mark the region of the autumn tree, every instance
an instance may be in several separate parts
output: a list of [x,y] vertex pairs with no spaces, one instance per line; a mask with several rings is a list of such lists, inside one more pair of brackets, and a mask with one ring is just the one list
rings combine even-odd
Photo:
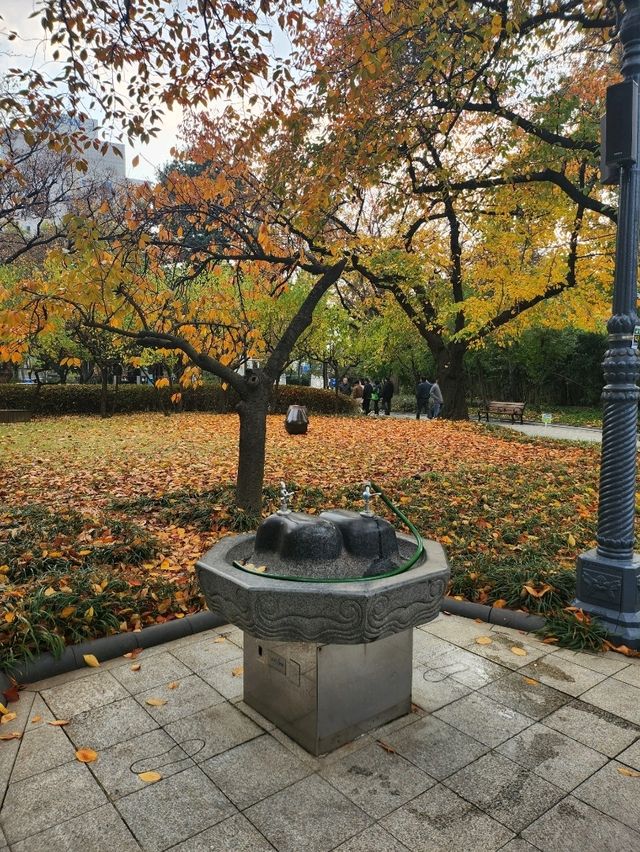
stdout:
[[449,417],[467,416],[463,363],[465,352],[519,317],[535,317],[537,306],[576,290],[590,308],[611,273],[611,253],[615,216],[612,196],[597,186],[598,125],[605,84],[616,75],[607,28],[614,22],[604,2],[522,2],[517,4],[461,1],[427,4],[393,0],[325,10],[309,48],[314,61],[297,107],[281,106],[264,124],[273,144],[270,178],[285,206],[305,210],[295,221],[300,231],[314,236],[316,249],[347,251],[350,260],[342,281],[370,284],[370,293],[390,293],[426,343],[435,359]]

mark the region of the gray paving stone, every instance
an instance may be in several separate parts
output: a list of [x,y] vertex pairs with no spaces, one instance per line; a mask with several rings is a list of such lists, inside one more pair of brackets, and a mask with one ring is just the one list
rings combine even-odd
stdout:
[[473,693],[437,711],[434,715],[461,731],[493,748],[518,733],[531,724],[530,718],[485,696]]
[[269,735],[264,735],[222,753],[202,763],[202,768],[236,806],[242,810],[305,777],[312,772],[311,767],[300,761],[288,750]]
[[[0,733],[4,734],[15,733],[22,733],[27,729],[30,723],[32,706],[34,701],[34,694],[20,691],[20,700],[7,705],[7,710],[12,713],[16,713],[16,718],[10,722],[5,723],[1,725]],[[0,699],[4,698],[0,692]],[[3,741],[2,745],[6,744]]]
[[414,664],[427,664],[441,654],[454,650],[457,647],[446,641],[419,628],[415,628],[413,636],[413,660]]
[[130,740],[100,751],[99,758],[96,762],[89,764],[89,768],[112,800],[144,788],[147,784],[138,778],[138,773],[157,770],[165,779],[195,765],[186,752],[178,746],[168,734],[159,729],[138,736]]
[[537,723],[498,747],[497,751],[517,763],[533,771],[553,784],[568,792],[583,782],[607,762],[607,758],[600,753],[581,744],[559,732]]
[[555,652],[555,656],[577,664],[597,672],[607,675],[611,675],[629,666],[630,660],[622,655],[613,652],[597,653],[590,653],[577,651],[573,651],[563,648],[558,648]]
[[72,717],[70,724],[65,728],[67,735],[77,747],[88,747],[98,750],[105,749],[120,742],[124,742],[159,727],[153,719],[131,696],[102,707],[87,711]]
[[478,689],[506,674],[505,668],[489,661],[476,654],[457,648],[451,648],[450,650],[435,657],[429,661],[425,661],[424,665],[431,673],[429,679],[436,681],[445,678],[449,678],[472,689]]
[[630,747],[619,754],[617,756],[618,761],[639,771],[640,771],[640,740],[636,740]]
[[621,751],[631,745],[640,735],[640,728],[614,715],[582,701],[573,701],[554,712],[544,720],[545,725],[566,734],[576,740],[610,757],[614,757]]
[[9,782],[10,777],[17,754],[19,750],[20,741],[16,739],[1,742],[0,755],[0,801],[1,801]]
[[214,638],[174,650],[173,655],[195,673],[207,670],[223,663],[238,661],[236,665],[241,664],[244,651],[231,641],[216,642]]
[[117,700],[126,698],[128,693],[109,671],[96,671],[90,676],[74,679],[51,688],[44,689],[41,694],[45,701],[57,718],[68,719],[75,715],[95,708],[104,706]]
[[95,676],[99,671],[89,667],[82,667],[84,668],[74,670],[29,684],[25,685],[24,691],[35,692],[43,692],[48,689],[88,677]]
[[514,672],[483,687],[480,693],[536,720],[540,720],[569,701],[569,696],[563,693],[537,682],[533,684],[526,681],[529,676]]
[[[191,675],[182,679],[154,687],[136,696],[136,700],[161,726],[170,722],[211,706],[225,702],[225,698],[218,692],[196,675]],[[156,707],[146,704],[147,699],[156,698],[167,701],[164,705]],[[171,688],[170,684],[178,686]]]
[[36,693],[29,713],[29,720],[25,727],[25,731],[33,731],[47,724],[47,722],[55,720],[55,716],[39,694]]
[[573,797],[569,796],[562,801],[522,832],[523,837],[532,843],[543,852],[617,852],[640,849],[640,834]]
[[640,724],[640,689],[614,678],[608,678],[584,693],[581,697],[582,701],[589,703],[604,710],[636,724]]
[[495,753],[491,753],[482,757],[474,763],[462,769],[444,782],[448,786],[465,799],[473,803],[490,816],[518,833],[563,798],[564,792],[532,772]]
[[434,779],[408,762],[398,754],[388,752],[377,742],[324,768],[320,773],[322,777],[343,793],[364,811],[374,818],[379,819],[431,787],[436,783]]
[[520,674],[536,679],[545,684],[572,696],[577,697],[606,678],[606,674],[600,673],[576,664],[575,662],[560,658],[555,654],[533,662],[520,670]]
[[13,845],[12,852],[77,852],[82,849],[88,852],[139,852],[140,847],[112,805],[107,804],[78,817],[68,820]]
[[[520,669],[537,659],[545,657],[552,652],[551,646],[545,645],[532,638],[530,634],[522,633],[518,631],[511,631],[507,628],[499,627],[493,627],[490,632],[485,631],[483,635],[487,635],[492,640],[491,644],[477,644],[475,640],[468,643],[466,647],[467,650],[492,662],[512,670]],[[525,655],[514,654],[511,649],[515,647],[525,651]]]
[[337,847],[334,852],[408,852],[407,847],[392,836],[379,825],[374,825]]
[[640,687],[640,665],[636,664],[629,665],[613,674],[614,679],[619,680],[623,682],[636,687]]
[[450,678],[437,676],[434,680],[433,671],[422,666],[413,669],[412,684],[412,701],[426,712],[432,712],[470,693],[470,688],[459,683]]
[[500,852],[538,852],[538,850],[528,842],[520,838],[515,838],[500,849]]
[[40,832],[58,823],[89,811],[106,802],[106,797],[86,766],[75,761],[9,785],[0,817],[4,832],[10,844]]
[[640,833],[640,811],[637,806],[640,799],[640,777],[630,777],[620,773],[619,768],[624,771],[628,768],[619,761],[611,761],[606,765],[573,792],[574,796]]
[[475,642],[476,637],[489,635],[490,628],[489,624],[479,624],[469,619],[441,614],[437,618],[420,628],[430,634],[460,647],[465,647],[470,643]]
[[74,747],[61,727],[52,727],[46,724],[40,726],[33,730],[26,731],[19,743],[19,748],[11,776],[11,784],[52,768],[74,760]]
[[143,849],[158,852],[179,843],[235,814],[236,810],[222,793],[198,767],[193,767],[179,774],[148,785],[143,789],[119,799],[115,804],[122,817],[129,826]]
[[348,799],[316,775],[312,775],[279,792],[249,808],[245,814],[264,836],[281,852],[327,852],[345,840],[359,833],[373,821]]
[[200,677],[228,700],[233,701],[243,698],[243,678],[232,675],[237,663],[224,663],[198,673]]
[[[170,653],[162,652],[146,657],[144,651],[139,657],[115,668],[111,671],[113,675],[133,696],[144,692],[154,686],[184,678],[190,674],[190,670]],[[140,665],[139,671],[132,671],[131,665]]]
[[487,747],[435,717],[428,716],[404,727],[388,736],[385,742],[391,746],[402,756],[434,778],[440,780],[457,771],[488,751]]
[[451,852],[457,850],[468,852],[493,852],[501,847],[513,836],[512,832],[442,785],[437,785],[383,819],[380,824],[413,852]]
[[239,814],[227,819],[182,843],[172,847],[171,852],[273,852],[274,848],[251,824],[243,815]]
[[219,704],[168,724],[165,729],[169,735],[199,763],[205,760],[262,734],[263,730],[229,703]]

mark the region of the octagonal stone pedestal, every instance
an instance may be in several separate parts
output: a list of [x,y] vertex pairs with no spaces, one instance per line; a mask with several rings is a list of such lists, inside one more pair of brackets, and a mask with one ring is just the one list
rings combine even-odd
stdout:
[[[371,729],[411,712],[412,629],[437,617],[450,573],[443,548],[432,540],[423,540],[425,551],[414,566],[400,574],[334,582],[331,575],[312,581],[282,579],[234,566],[254,557],[256,534],[222,538],[197,564],[198,578],[209,608],[244,630],[244,700],[314,755],[330,751]],[[319,524],[355,520],[357,513],[333,512],[320,517],[296,516],[292,520],[307,533],[306,524],[313,520]],[[417,545],[411,536],[395,534],[396,566],[410,559]],[[295,572],[294,558],[288,563],[276,554],[280,574]],[[336,576],[352,556],[345,549],[335,558]],[[379,541],[388,540],[388,523],[379,518]],[[359,549],[365,547],[356,525],[356,534],[351,536]],[[330,571],[331,560],[321,563]],[[325,551],[328,538],[323,530]],[[288,548],[280,543],[282,553]]]

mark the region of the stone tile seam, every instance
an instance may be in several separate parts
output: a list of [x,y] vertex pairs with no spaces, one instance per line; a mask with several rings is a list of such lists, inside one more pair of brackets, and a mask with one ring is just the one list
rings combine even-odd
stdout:
[[[460,727],[452,720],[447,720],[436,714],[445,709],[444,705],[430,715],[449,725],[458,731],[475,740],[493,752],[499,746],[504,744],[509,741],[515,736],[524,732],[534,725],[537,722],[525,714],[519,713],[524,716],[529,720],[529,724],[522,728],[518,733],[508,737],[495,745],[491,745],[478,739],[477,737]],[[516,711],[511,708],[506,708],[513,710],[514,713],[521,711]],[[461,699],[457,699],[458,701],[463,700],[466,696]],[[488,698],[487,695],[482,697]]]
[[[187,838],[189,840],[196,839],[208,831],[209,831],[212,826],[206,828]],[[265,843],[269,846],[276,852],[276,849],[259,830],[252,823],[251,824],[265,841]],[[183,840],[165,849],[165,852],[171,852],[187,841]],[[221,822],[215,824],[216,826],[220,826],[227,821],[236,818],[237,814],[225,817]],[[244,817],[249,821],[248,818]]]
[[[576,795],[575,796],[575,790],[569,793],[580,802],[590,807],[609,819],[613,820],[620,825],[635,833],[638,837],[638,844],[637,848],[640,849],[640,831],[608,813],[601,808],[589,801],[588,802]],[[610,764],[605,764],[599,771],[607,767]],[[614,758],[609,762],[620,762]],[[586,783],[591,777],[581,783]]]
[[[10,785],[10,780],[14,770],[17,758],[22,742],[22,738],[16,741],[18,744],[8,773],[6,786],[0,798],[0,818],[1,816],[6,798]],[[28,715],[30,716],[33,705],[35,702],[35,694],[34,696],[29,709]],[[0,819],[0,827],[2,827],[2,820]],[[44,702],[47,707],[49,706]]]

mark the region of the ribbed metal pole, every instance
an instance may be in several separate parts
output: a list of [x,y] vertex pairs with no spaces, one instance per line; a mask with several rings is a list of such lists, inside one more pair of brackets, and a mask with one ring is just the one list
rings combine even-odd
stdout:
[[[640,615],[638,603],[640,570],[640,558],[633,551],[636,490],[637,424],[640,365],[637,349],[632,346],[634,331],[638,321],[636,310],[640,195],[640,162],[621,166],[619,208],[612,315],[608,323],[608,347],[603,364],[605,383],[602,397],[604,406],[597,540],[597,548],[577,558],[577,605],[599,618],[615,639],[635,647],[640,646]],[[622,72],[625,79],[640,82],[640,0],[628,0],[620,29],[620,39],[623,46]]]

